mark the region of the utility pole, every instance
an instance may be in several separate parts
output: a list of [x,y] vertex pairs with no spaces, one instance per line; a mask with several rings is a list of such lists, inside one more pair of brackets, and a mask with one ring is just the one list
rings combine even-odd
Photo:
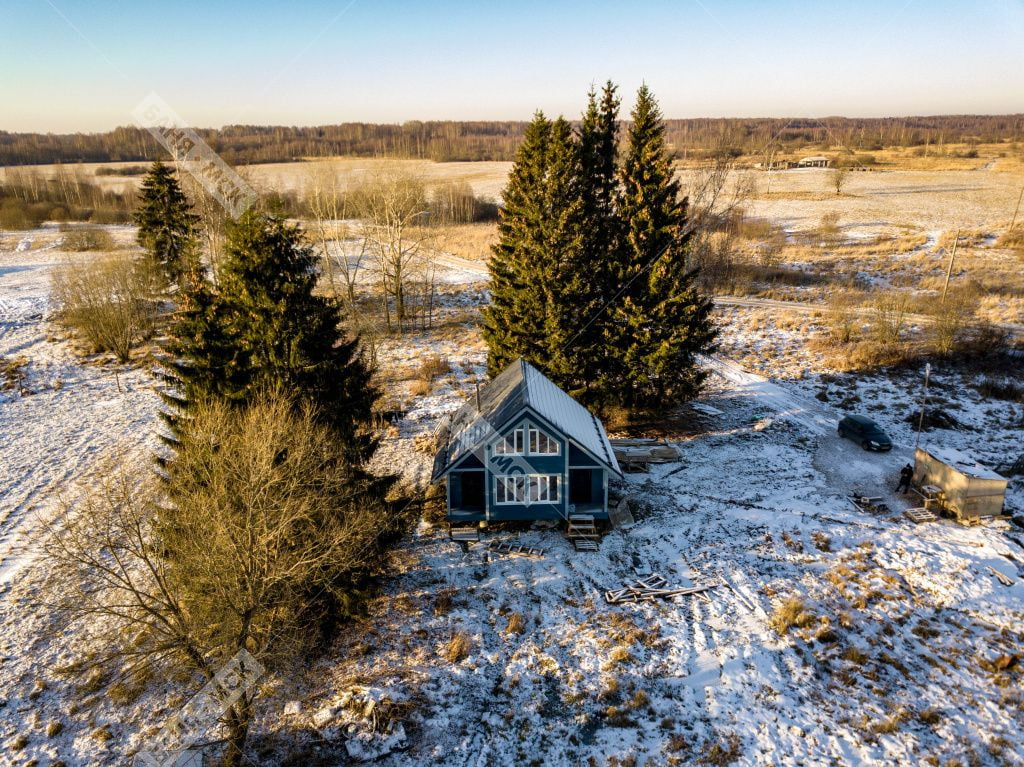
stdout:
[[927,401],[927,394],[931,367],[930,363],[926,363],[922,399],[917,432],[917,436],[915,442],[915,452],[919,445]]
[[960,229],[958,227],[956,234],[953,248],[951,254],[940,303],[944,303],[947,294],[958,243]]
[[1020,208],[1022,199],[1024,199],[1024,186],[1022,186],[1021,190],[1009,228],[1009,231],[1012,231],[1016,222],[1017,218]]

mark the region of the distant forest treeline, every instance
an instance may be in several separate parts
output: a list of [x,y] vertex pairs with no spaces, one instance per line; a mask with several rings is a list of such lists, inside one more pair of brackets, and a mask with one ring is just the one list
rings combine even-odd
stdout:
[[[308,157],[339,156],[388,156],[448,161],[512,160],[527,122],[513,121],[412,121],[401,124],[348,123],[313,127],[229,126],[219,129],[197,129],[198,134],[229,163],[236,165],[291,161]],[[991,116],[968,115],[896,118],[710,118],[666,120],[667,139],[678,157],[697,157],[726,152],[734,155],[759,154],[768,144],[784,151],[796,151],[805,146],[844,146],[854,150],[946,143],[1020,141],[1024,127],[1024,114]],[[108,133],[49,134],[0,132],[0,165],[99,162],[144,161],[163,157],[166,151],[143,129],[122,126]]]

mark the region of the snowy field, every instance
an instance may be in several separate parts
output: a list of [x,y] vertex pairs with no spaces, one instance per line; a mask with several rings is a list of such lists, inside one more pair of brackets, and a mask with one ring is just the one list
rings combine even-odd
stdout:
[[[725,359],[709,361],[716,373],[702,402],[715,412],[680,411],[692,434],[678,442],[683,460],[628,477],[619,490],[631,498],[636,524],[607,534],[596,554],[576,553],[558,531],[501,530],[489,535],[545,548],[540,560],[487,554],[479,544],[465,554],[440,531],[421,525],[399,553],[400,572],[371,603],[368,612],[315,666],[270,679],[251,742],[259,764],[334,765],[348,762],[347,749],[393,767],[421,765],[766,765],[1023,765],[1021,670],[1024,623],[1023,549],[1006,535],[1007,522],[964,528],[947,521],[915,526],[900,516],[908,500],[892,493],[900,466],[910,459],[914,435],[905,419],[917,392],[915,375],[820,376],[801,329],[750,322],[750,310],[735,306],[723,315],[729,357],[753,349],[769,379]],[[25,382],[0,395],[0,765],[120,765],[195,691],[183,680],[148,680],[147,690],[123,679],[70,677],[68,664],[89,661],[82,638],[56,634],[44,601],[44,568],[32,556],[31,538],[41,518],[54,516],[106,454],[143,466],[156,447],[156,382],[146,370],[122,371],[78,358],[47,322],[49,272],[61,257],[55,229],[0,241],[0,356],[27,360]],[[381,359],[389,368],[413,368],[428,354],[443,354],[452,367],[425,396],[411,397],[400,382],[389,393],[408,407],[383,444],[378,461],[422,485],[432,457],[420,445],[442,416],[470,397],[485,356],[473,325],[458,326],[466,306],[482,300],[474,265],[452,261],[436,331],[384,346]],[[1024,406],[983,398],[953,374],[939,373],[934,387],[962,428],[928,432],[923,440],[961,448],[985,460],[1023,449]],[[654,571],[676,586],[712,585],[705,595],[632,605],[608,606],[602,594]],[[869,454],[835,436],[835,421],[850,410],[867,412],[888,430],[896,446],[890,454]],[[854,509],[846,497],[854,491],[883,496],[893,512],[872,516]],[[1013,481],[1007,506],[1024,513],[1021,479]],[[989,567],[1011,579],[1004,587]]]

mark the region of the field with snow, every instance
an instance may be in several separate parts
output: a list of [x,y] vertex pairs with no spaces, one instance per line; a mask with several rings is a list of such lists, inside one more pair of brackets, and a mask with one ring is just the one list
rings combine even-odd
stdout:
[[[364,620],[342,633],[328,654],[311,666],[269,680],[250,744],[258,764],[335,765],[358,756],[386,765],[754,765],[1023,764],[1024,550],[1007,521],[966,528],[944,521],[915,526],[901,516],[910,501],[893,493],[899,469],[912,455],[920,370],[841,374],[829,368],[808,340],[821,331],[820,317],[783,318],[771,303],[722,307],[723,346],[700,410],[686,405],[671,417],[682,461],[629,476],[617,490],[630,499],[636,524],[605,535],[596,554],[576,553],[558,531],[498,529],[486,540],[517,540],[546,550],[539,560],[490,554],[479,544],[465,552],[424,522],[398,552],[398,572],[372,601]],[[121,765],[199,688],[190,679],[134,680],[70,675],[69,665],[90,663],[87,637],[58,634],[45,600],[50,585],[34,539],[43,522],[58,518],[109,456],[143,469],[158,445],[157,381],[145,363],[128,368],[83,358],[49,319],[49,274],[64,254],[56,227],[0,235],[0,357],[20,363],[0,395],[0,765]],[[430,472],[429,436],[440,418],[471,396],[486,357],[476,324],[484,277],[480,263],[454,255],[443,264],[439,322],[429,333],[386,339],[379,353],[389,399],[400,412],[376,459],[380,467],[400,468],[409,485],[422,487]],[[814,206],[849,205],[847,233],[871,232],[875,220],[896,226],[892,210],[907,210],[920,230],[992,225],[1003,213],[956,203],[974,183],[1003,189],[1005,173],[947,171],[933,198],[954,217],[933,219],[913,207],[930,178],[905,176],[888,191],[870,186],[893,174],[858,174],[850,192],[874,202],[812,200]],[[1024,404],[985,397],[976,378],[951,366],[932,377],[932,402],[954,416],[958,428],[927,431],[922,441],[965,449],[981,460],[997,462],[1024,452]],[[654,571],[674,586],[709,585],[704,595],[612,607],[602,595]],[[835,435],[836,420],[847,412],[865,412],[884,426],[896,445],[889,454],[869,454]],[[753,209],[783,226],[818,220],[808,201],[764,198]],[[451,369],[414,394],[415,370],[429,354],[445,357]],[[505,170],[480,166],[464,172],[483,191],[499,190]],[[866,515],[848,501],[851,492],[883,496],[891,512]],[[1007,509],[1024,514],[1024,484],[1019,477],[1010,486]],[[109,227],[120,246],[131,245],[131,227]],[[818,184],[811,172],[790,183]],[[1004,374],[1024,385],[1020,369]]]

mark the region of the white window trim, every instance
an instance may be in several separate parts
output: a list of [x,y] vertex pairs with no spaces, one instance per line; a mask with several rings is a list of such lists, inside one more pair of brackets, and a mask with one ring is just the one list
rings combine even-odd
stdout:
[[[561,443],[544,430],[535,426],[529,426],[526,445],[530,455],[543,456],[557,456],[561,455]],[[539,436],[542,435],[547,439],[548,443],[554,446],[554,451],[548,452],[533,452],[534,434],[538,435],[538,444],[539,442]]]
[[[522,427],[518,427],[505,436],[500,436],[494,445],[493,452],[497,455],[525,455],[527,447],[525,429]],[[509,451],[505,449],[506,442],[512,440],[513,450]]]
[[[495,505],[500,506],[512,505],[551,504],[557,504],[561,502],[562,490],[562,474],[515,474],[513,475],[494,475],[494,491]],[[530,500],[530,493],[531,481],[537,479],[550,481],[553,477],[555,481],[555,498],[542,500]],[[523,500],[498,500],[498,484],[510,480],[522,480],[523,486]],[[538,482],[538,490],[540,485]]]

